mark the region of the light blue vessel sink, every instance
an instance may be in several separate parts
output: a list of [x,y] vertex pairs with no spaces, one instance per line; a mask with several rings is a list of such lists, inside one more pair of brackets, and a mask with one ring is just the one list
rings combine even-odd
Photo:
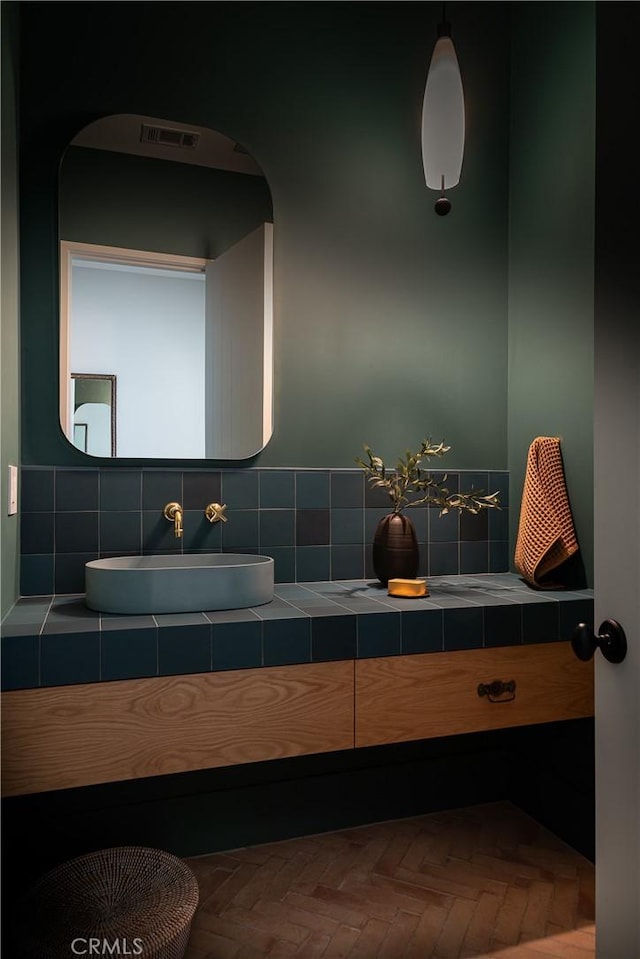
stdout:
[[156,614],[245,608],[264,604],[273,600],[274,580],[274,561],[271,557],[246,554],[210,553],[206,554],[193,554],[117,557],[92,561],[85,564],[86,603],[89,608],[104,612],[128,614]]

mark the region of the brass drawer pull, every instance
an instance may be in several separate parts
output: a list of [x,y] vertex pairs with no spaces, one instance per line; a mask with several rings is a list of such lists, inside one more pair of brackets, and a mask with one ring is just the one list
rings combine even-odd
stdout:
[[[486,695],[491,703],[507,703],[515,700],[515,696],[516,684],[515,680],[504,682],[500,680],[495,680],[488,684],[480,683],[477,690],[479,696],[481,697]],[[508,698],[497,698],[507,693],[510,694]]]

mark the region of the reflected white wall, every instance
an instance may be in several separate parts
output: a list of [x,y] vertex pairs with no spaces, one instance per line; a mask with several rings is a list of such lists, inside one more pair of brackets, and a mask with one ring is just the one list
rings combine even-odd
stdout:
[[72,286],[70,363],[72,373],[108,373],[117,376],[117,457],[168,457],[200,458],[204,456],[204,277],[199,274],[173,272],[131,267],[106,268],[86,261],[80,264],[74,261]]

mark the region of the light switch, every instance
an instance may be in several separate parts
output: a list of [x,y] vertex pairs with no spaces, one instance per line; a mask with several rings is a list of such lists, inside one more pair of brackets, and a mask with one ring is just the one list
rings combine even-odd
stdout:
[[13,515],[17,513],[18,489],[18,470],[17,466],[9,465],[8,490],[8,515]]

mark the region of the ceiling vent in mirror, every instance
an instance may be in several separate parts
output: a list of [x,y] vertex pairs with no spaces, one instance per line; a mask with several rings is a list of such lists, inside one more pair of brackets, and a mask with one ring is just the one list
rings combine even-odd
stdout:
[[148,143],[153,143],[163,146],[171,146],[186,149],[194,149],[197,147],[200,137],[198,133],[188,131],[162,127],[146,124],[142,124],[141,129],[141,142]]

